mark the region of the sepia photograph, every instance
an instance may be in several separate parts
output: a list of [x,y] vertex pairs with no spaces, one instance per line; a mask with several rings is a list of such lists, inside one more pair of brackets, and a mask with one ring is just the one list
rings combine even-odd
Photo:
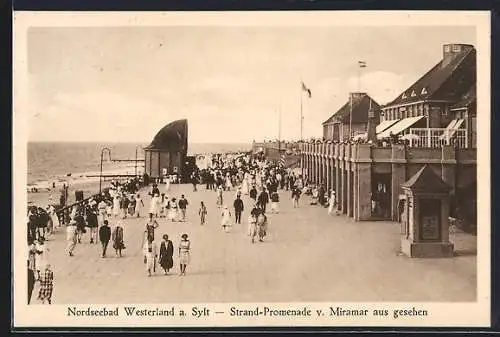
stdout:
[[229,13],[148,13],[14,13],[14,201],[13,246],[15,311],[24,325],[115,324],[230,325],[356,325],[431,324],[456,310],[481,307],[475,318],[448,317],[456,324],[489,322],[489,117],[489,14],[480,12],[398,13]]

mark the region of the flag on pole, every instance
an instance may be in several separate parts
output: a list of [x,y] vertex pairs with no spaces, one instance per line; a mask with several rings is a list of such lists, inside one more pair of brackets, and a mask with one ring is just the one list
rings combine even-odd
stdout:
[[367,66],[365,61],[358,61],[358,66],[361,68],[363,68]]
[[303,81],[302,83],[301,81],[301,84],[302,90],[308,93],[308,97],[311,98],[311,90],[308,88],[306,86]]

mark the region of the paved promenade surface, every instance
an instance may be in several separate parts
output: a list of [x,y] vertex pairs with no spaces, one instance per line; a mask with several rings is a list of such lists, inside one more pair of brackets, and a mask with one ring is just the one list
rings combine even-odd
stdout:
[[[55,277],[53,304],[66,304],[224,302],[365,301],[476,301],[476,238],[463,233],[451,233],[459,255],[450,259],[411,259],[398,255],[400,225],[389,222],[355,222],[343,216],[329,216],[324,208],[308,205],[308,196],[302,197],[300,209],[292,209],[289,191],[281,191],[281,214],[270,215],[269,235],[264,242],[252,244],[246,233],[246,219],[251,205],[246,195],[243,223],[234,225],[231,233],[224,233],[220,227],[220,214],[215,205],[215,192],[205,191],[204,185],[199,192],[193,192],[190,185],[173,185],[169,197],[179,197],[183,192],[190,203],[188,207],[188,223],[172,223],[162,218],[155,235],[159,240],[164,232],[170,236],[176,253],[181,234],[185,232],[191,237],[192,257],[186,276],[180,278],[176,254],[174,254],[174,268],[167,277],[157,268],[157,275],[148,278],[143,261],[141,242],[146,219],[126,219],[125,242],[127,247],[122,258],[116,258],[112,246],[108,251],[108,258],[101,258],[101,244],[89,244],[88,236],[76,247],[74,258],[65,253],[65,230],[61,229],[48,243]],[[207,224],[200,226],[197,213],[201,199],[206,203],[208,210]],[[232,206],[235,192],[224,192],[225,202]],[[146,191],[141,191],[148,211],[150,199]]]

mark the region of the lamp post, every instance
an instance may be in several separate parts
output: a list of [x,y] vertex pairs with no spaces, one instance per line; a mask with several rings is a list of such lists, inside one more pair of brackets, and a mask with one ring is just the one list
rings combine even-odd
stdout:
[[135,176],[137,179],[137,164],[138,160],[137,159],[138,155],[138,151],[136,151],[140,148],[142,151],[143,149],[141,145],[137,145],[135,151]]
[[109,156],[109,160],[111,161],[111,151],[110,149],[105,147],[106,148],[103,148],[101,152],[100,163],[99,188],[99,194],[101,194],[102,188],[102,177],[103,159],[104,153],[106,150]]

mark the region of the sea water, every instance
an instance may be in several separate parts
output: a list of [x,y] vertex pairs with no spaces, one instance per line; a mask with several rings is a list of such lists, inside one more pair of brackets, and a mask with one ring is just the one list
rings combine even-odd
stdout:
[[[98,176],[100,172],[101,154],[103,148],[108,148],[111,153],[111,159],[120,159],[135,160],[137,151],[137,159],[144,159],[144,153],[142,148],[148,145],[144,143],[109,143],[87,142],[28,142],[27,165],[27,178],[29,187],[34,186],[41,188],[51,187],[53,182],[59,185],[64,181],[72,185],[95,181],[99,181],[99,177],[88,177],[92,176]],[[188,155],[247,151],[251,150],[251,143],[189,143],[188,148]],[[110,162],[106,151],[103,157],[103,175],[116,174],[135,174],[136,167],[134,162]],[[144,168],[144,162],[137,162],[137,172],[142,175]]]

